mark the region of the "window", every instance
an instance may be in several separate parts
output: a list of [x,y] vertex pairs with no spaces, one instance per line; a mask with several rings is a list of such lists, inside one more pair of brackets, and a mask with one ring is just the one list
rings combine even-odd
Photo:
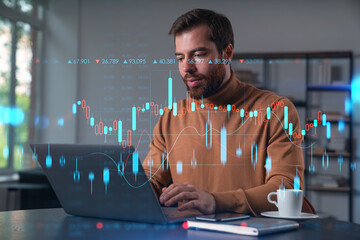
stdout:
[[39,54],[42,32],[42,22],[38,19],[42,19],[42,8],[38,1],[24,0],[0,0],[0,7],[5,10],[0,11],[0,119],[0,169],[17,170],[31,168],[35,167],[35,162],[31,160],[31,151],[29,147],[29,142],[35,141],[35,132],[34,123],[36,108],[40,108],[36,104],[35,93],[37,80],[39,77],[40,58]]
[[11,55],[11,22],[5,19],[0,18],[0,53],[1,51],[0,60],[0,137],[0,168],[6,168],[8,164],[8,159],[9,151],[7,139],[8,134],[8,120],[5,115],[5,106],[9,106],[10,83]]

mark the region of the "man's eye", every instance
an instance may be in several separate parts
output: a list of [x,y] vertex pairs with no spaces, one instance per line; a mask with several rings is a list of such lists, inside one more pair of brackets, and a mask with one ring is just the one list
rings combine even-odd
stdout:
[[183,58],[177,58],[178,63],[179,62],[183,62]]
[[204,54],[195,54],[194,57],[200,57],[204,56]]

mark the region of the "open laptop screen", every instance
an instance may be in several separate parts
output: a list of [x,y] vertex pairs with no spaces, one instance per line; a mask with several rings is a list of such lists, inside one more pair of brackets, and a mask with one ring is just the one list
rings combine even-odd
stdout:
[[89,145],[67,144],[31,144],[32,149],[47,177],[65,211],[70,214],[82,216],[96,217],[117,219],[146,222],[157,222],[161,223],[166,221],[162,213],[160,205],[148,179],[143,169],[139,158],[133,147],[124,148],[117,145]]

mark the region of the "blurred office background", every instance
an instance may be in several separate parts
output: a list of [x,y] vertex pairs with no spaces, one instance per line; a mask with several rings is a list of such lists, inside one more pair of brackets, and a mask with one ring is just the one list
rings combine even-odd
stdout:
[[[177,101],[187,96],[176,65],[167,61],[174,58],[174,47],[173,36],[167,35],[172,23],[179,15],[194,8],[208,8],[224,14],[231,20],[234,29],[235,41],[233,68],[241,79],[290,98],[297,107],[303,126],[316,117],[320,109],[327,114],[332,125],[332,140],[327,140],[325,135],[317,142],[311,161],[308,151],[304,151],[306,162],[306,195],[319,213],[342,220],[360,223],[360,143],[357,138],[360,132],[360,2],[356,0],[345,0],[289,1],[285,0],[261,1],[182,1],[108,0],[104,1],[86,0],[0,0],[0,210],[7,210],[58,206],[56,198],[41,173],[29,147],[29,143],[105,143],[104,136],[96,135],[86,116],[86,110],[77,104],[77,115],[72,112],[73,104],[85,100],[87,106],[91,107],[91,115],[98,121],[110,122],[115,119],[123,119],[125,129],[131,129],[131,108],[151,101],[165,104],[167,97],[167,80],[170,74],[173,79],[174,96]],[[158,118],[144,114],[138,120],[139,129],[147,129],[150,135]],[[133,136],[133,143],[140,141],[140,158],[144,159],[150,139],[146,136],[141,139],[139,134]],[[101,64],[103,59],[120,59],[118,64]],[[330,163],[321,163],[326,147]],[[108,136],[106,144],[117,144],[116,137]],[[123,64],[124,59],[135,59],[137,64]],[[154,60],[163,60],[169,64],[153,64]]]

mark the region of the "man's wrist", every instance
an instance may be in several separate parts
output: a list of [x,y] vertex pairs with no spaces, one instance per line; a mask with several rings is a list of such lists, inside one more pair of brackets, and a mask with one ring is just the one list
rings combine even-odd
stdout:
[[211,197],[211,203],[212,201],[211,207],[212,205],[211,211],[212,213],[216,213],[216,201],[214,195],[211,193],[209,193]]

